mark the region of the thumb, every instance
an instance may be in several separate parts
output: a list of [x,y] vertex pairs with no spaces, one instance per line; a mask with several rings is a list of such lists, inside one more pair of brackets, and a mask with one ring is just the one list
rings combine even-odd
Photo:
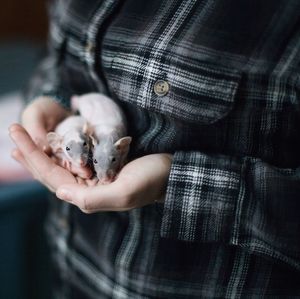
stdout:
[[70,202],[70,203],[74,203],[78,201],[79,193],[80,190],[82,193],[81,188],[79,188],[80,189],[79,191],[78,188],[79,187],[74,184],[73,185],[64,185],[59,187],[56,191],[56,195],[59,199]]
[[70,185],[64,185],[58,188],[56,192],[56,196],[60,199],[66,201],[75,205],[85,212],[91,211],[92,209],[90,202],[93,201],[92,198],[91,190],[86,186],[77,184],[72,184]]
[[113,183],[109,185],[85,186],[86,185],[73,184],[63,185],[58,188],[56,192],[56,196],[61,199],[71,203],[77,206],[83,211],[87,213],[103,210],[116,210],[120,205],[120,193],[114,188]]

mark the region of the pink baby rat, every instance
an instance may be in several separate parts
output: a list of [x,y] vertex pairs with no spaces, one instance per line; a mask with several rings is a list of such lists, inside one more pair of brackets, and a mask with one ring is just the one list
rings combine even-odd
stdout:
[[51,132],[47,134],[47,139],[53,153],[58,160],[59,164],[74,174],[84,179],[90,179],[93,174],[92,170],[88,166],[88,162],[91,143],[90,134],[90,128],[88,124],[84,118],[80,116],[69,116],[56,127],[55,132]]
[[73,110],[79,111],[80,115],[88,121],[92,127],[93,131],[93,141],[94,145],[93,152],[93,162],[96,173],[100,183],[108,183],[112,181],[125,163],[132,138],[130,136],[126,136],[127,132],[126,118],[120,107],[111,99],[103,94],[95,93],[90,93],[80,96],[73,96],[71,101]]

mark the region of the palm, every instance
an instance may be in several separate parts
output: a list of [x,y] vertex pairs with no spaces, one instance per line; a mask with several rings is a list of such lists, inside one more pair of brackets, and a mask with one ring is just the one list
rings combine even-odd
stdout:
[[170,156],[166,154],[155,154],[151,155],[147,155],[132,161],[123,167],[114,183],[119,187],[121,191],[127,194],[137,194],[137,199],[143,197],[149,200],[149,203],[162,198],[163,197],[170,169]]
[[73,175],[67,170],[56,164],[49,156],[39,149],[25,130],[19,125],[13,125],[10,129],[10,133],[18,149],[14,153],[14,157],[28,169],[33,175],[37,179],[45,185],[52,191],[56,192],[59,198],[69,201],[76,205],[82,210],[89,213],[100,211],[122,211],[146,205],[152,203],[156,200],[163,200],[165,192],[171,165],[171,155],[167,154],[155,154],[142,157],[132,161],[123,167],[115,181],[108,185],[87,186],[86,184],[79,183]]

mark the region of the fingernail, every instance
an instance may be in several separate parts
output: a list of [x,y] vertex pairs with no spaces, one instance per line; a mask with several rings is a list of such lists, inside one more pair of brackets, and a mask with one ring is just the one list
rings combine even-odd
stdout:
[[70,191],[66,189],[58,189],[57,192],[57,197],[63,200],[65,200],[71,202],[72,202],[71,195]]
[[14,131],[18,130],[18,126],[15,125],[17,124],[12,124],[14,125],[10,125],[8,129],[9,129],[10,132],[14,132]]

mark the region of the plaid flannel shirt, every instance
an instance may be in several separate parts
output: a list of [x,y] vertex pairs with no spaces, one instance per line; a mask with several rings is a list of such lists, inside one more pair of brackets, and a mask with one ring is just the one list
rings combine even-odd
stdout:
[[[98,91],[109,95],[122,105],[129,120],[129,132],[133,136],[132,157],[159,152],[169,152],[174,154],[165,201],[157,207],[152,205],[126,212],[112,212],[84,215],[78,209],[54,200],[48,223],[48,231],[52,241],[53,255],[60,273],[57,297],[88,298],[300,298],[300,76],[300,2],[296,0],[228,0],[182,0],[121,1],[113,0],[72,0],[55,2],[51,9],[49,55],[42,63],[31,83],[28,99],[48,94],[67,107],[71,95],[94,91]],[[169,91],[163,95],[157,95],[153,90],[158,79],[168,83]]]

